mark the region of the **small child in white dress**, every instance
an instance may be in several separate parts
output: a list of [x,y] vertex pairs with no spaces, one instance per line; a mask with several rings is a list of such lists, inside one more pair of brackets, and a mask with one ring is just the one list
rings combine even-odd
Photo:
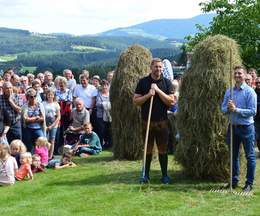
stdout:
[[17,163],[15,158],[10,155],[10,150],[9,145],[4,144],[0,144],[0,185],[4,186],[11,185],[15,183],[15,174],[18,169]]

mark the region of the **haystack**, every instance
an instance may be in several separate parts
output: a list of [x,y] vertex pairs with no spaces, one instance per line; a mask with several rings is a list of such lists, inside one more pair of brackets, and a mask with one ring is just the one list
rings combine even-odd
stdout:
[[[225,36],[219,35],[208,37],[195,47],[191,67],[184,75],[180,91],[179,106],[179,111],[177,119],[177,123],[181,139],[177,147],[176,158],[183,166],[187,174],[193,177],[201,179],[222,180],[226,180],[229,175],[229,158],[228,147],[225,141],[228,124],[227,117],[221,113],[221,105],[225,91],[229,87],[230,77],[230,68],[241,64],[237,43],[233,40]],[[232,53],[232,61],[230,65],[230,50]]]
[[132,100],[137,83],[140,78],[145,76],[149,73],[152,56],[149,50],[141,46],[137,45],[133,45],[127,49],[121,54],[113,80],[111,85],[110,94],[112,106],[111,115],[112,113],[112,125],[113,147],[114,157],[117,159],[121,159],[134,160],[142,158],[143,144],[141,130],[141,122],[140,109],[133,104]]

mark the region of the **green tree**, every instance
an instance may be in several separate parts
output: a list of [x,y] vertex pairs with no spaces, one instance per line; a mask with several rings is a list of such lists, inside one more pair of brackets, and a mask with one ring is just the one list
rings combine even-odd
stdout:
[[216,15],[208,28],[198,26],[200,31],[193,37],[189,36],[188,38],[190,48],[193,48],[198,42],[202,40],[209,35],[223,34],[230,37],[234,39],[239,43],[241,50],[241,55],[244,64],[248,67],[254,67],[260,69],[260,0],[212,0],[209,2],[204,2],[200,3],[203,12],[215,12]]

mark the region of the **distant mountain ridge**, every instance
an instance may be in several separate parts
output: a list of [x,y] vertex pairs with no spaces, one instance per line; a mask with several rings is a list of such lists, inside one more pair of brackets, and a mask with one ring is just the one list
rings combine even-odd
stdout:
[[212,20],[215,14],[202,14],[189,19],[162,19],[154,20],[142,23],[124,28],[118,28],[100,33],[97,35],[104,36],[139,36],[152,38],[157,39],[165,39],[167,38],[182,39],[186,36],[195,34],[197,31],[196,24],[204,25],[205,26],[209,26],[209,24]]
[[105,67],[114,68],[122,51],[133,44],[138,44],[145,47],[151,51],[152,55],[163,58],[177,58],[180,52],[180,46],[169,39],[163,40],[138,36],[98,36],[94,35],[76,36],[64,33],[43,34],[35,32],[31,32],[26,30],[5,28],[0,28],[0,71],[11,67],[20,68],[27,68],[22,71],[28,70],[28,69],[42,71],[46,70],[61,71],[65,68],[73,68],[94,67],[98,70]]
[[116,63],[121,52],[129,46],[135,44],[139,44],[149,49],[154,56],[178,61],[181,51],[181,47],[185,41],[184,37],[195,33],[198,31],[194,25],[197,24],[208,26],[214,15],[212,14],[206,14],[189,19],[181,19],[175,20],[168,19],[154,20],[125,28],[120,28],[94,35],[84,35],[78,36],[61,32],[57,33],[44,34],[20,29],[0,28],[0,70],[3,68],[15,67],[19,68],[24,67],[36,68],[39,72],[50,68],[54,71],[61,71],[66,68],[100,67],[110,66],[115,67]]

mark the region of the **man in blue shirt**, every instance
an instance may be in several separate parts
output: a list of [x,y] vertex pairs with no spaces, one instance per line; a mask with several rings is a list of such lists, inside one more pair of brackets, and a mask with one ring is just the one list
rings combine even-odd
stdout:
[[[232,187],[235,189],[238,185],[240,171],[239,156],[240,143],[242,142],[244,147],[245,152],[247,161],[247,170],[246,181],[245,185],[243,189],[244,192],[251,192],[255,174],[256,160],[254,146],[255,139],[254,120],[254,116],[256,115],[257,103],[257,97],[255,91],[245,83],[246,71],[242,66],[237,66],[234,70],[235,85],[233,88],[233,98],[231,98],[231,93],[229,88],[225,94],[221,109],[224,114],[229,114],[230,118],[232,115],[233,133],[233,166]],[[227,142],[231,141],[230,140],[230,128],[227,134]]]

